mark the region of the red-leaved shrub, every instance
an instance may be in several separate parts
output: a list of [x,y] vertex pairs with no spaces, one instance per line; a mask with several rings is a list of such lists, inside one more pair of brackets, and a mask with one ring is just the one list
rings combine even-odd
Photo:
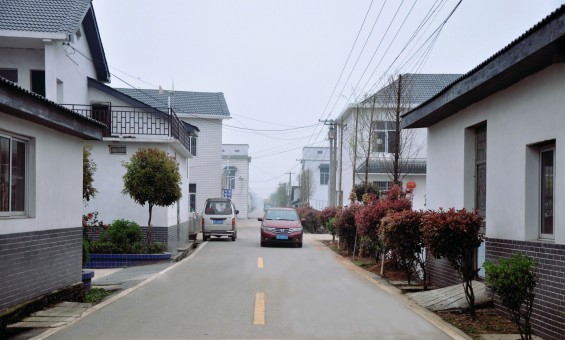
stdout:
[[373,197],[365,207],[357,212],[355,216],[355,222],[360,236],[375,244],[379,244],[379,239],[378,235],[381,224],[381,219],[386,216],[386,213],[407,210],[411,210],[412,206],[412,201],[404,196],[399,195],[400,190],[397,186],[388,191],[387,198],[381,200]]
[[302,226],[307,230],[312,233],[317,233],[320,225],[319,218],[319,211],[314,209],[310,207],[299,207],[295,209],[300,219],[306,219],[306,221],[302,222]]
[[339,238],[341,243],[346,245],[348,250],[353,250],[355,245],[356,228],[355,219],[355,214],[365,206],[359,203],[352,203],[351,205],[343,207],[337,214],[336,217],[335,226],[338,231]]
[[[332,206],[328,206],[321,210],[318,217],[319,219],[319,223],[321,227],[328,229],[327,223],[331,220],[331,219],[336,217],[338,211],[336,207]],[[335,239],[335,228],[330,228],[330,232]]]
[[471,316],[475,317],[474,300],[474,293],[472,287],[472,281],[476,276],[478,272],[474,267],[473,251],[480,246],[483,241],[483,235],[479,234],[479,230],[483,223],[483,218],[479,215],[477,211],[456,210],[452,208],[447,211],[441,209],[438,211],[427,211],[422,218],[422,233],[427,248],[432,256],[437,259],[442,258],[446,258],[450,263],[459,273],[463,282]]
[[416,268],[416,264],[418,264],[423,273],[423,279],[424,289],[427,289],[428,281],[426,270],[426,266],[427,262],[423,253],[425,247],[421,230],[421,219],[424,212],[420,211],[403,210],[405,211],[393,212],[386,215],[382,220],[380,231],[381,240],[391,251],[392,255],[397,259],[400,267],[405,271],[408,283],[410,284],[412,275]]

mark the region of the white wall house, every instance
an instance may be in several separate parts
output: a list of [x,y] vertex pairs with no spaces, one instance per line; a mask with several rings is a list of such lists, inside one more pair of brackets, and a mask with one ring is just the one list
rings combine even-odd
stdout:
[[238,218],[248,219],[249,207],[249,164],[251,161],[249,154],[249,144],[223,144],[222,147],[222,189],[230,189],[232,194],[232,200],[239,211]]
[[[110,80],[91,2],[87,0],[23,3],[19,1],[0,1],[0,250],[0,313],[12,306],[56,290],[67,292],[80,289],[82,261],[82,158],[83,140],[101,140],[105,126],[95,120],[85,117],[57,104],[70,99],[86,103],[87,93],[86,76],[105,82]],[[73,48],[84,53],[85,57],[74,52]],[[95,65],[90,59],[95,58],[100,61]]]
[[[372,98],[376,96],[373,121],[371,128],[372,138],[369,160],[368,182],[379,186],[385,190],[391,189],[393,182],[393,177],[391,173],[393,154],[393,133],[395,123],[383,108],[383,104],[387,99],[386,93],[391,90],[387,87],[381,89],[365,100],[365,104],[349,104],[337,118],[337,122],[342,125],[336,129],[344,136],[338,136],[337,156],[336,189],[339,193],[340,183],[343,194],[343,200],[340,204],[349,204],[348,199],[354,184],[365,183],[367,157],[357,157],[356,165],[354,170],[354,144],[356,120],[356,115],[358,120],[357,135],[367,135],[369,131],[366,125],[362,126],[358,124],[369,124]],[[408,132],[414,136],[404,138],[407,144],[411,144],[412,151],[409,158],[405,159],[405,168],[411,170],[403,172],[405,177],[401,179],[403,190],[408,182],[416,182],[416,187],[412,192],[413,205],[415,209],[425,209],[426,202],[426,128]],[[414,107],[423,102],[460,76],[456,74],[403,74],[401,84],[407,91],[402,93],[405,99],[403,105],[407,107]],[[398,79],[388,87],[398,87]],[[340,175],[339,164],[341,156],[342,170]],[[343,141],[342,146],[338,144]]]
[[[403,117],[404,128],[428,128],[428,145],[427,202],[429,208],[478,209],[485,219],[485,243],[477,251],[476,264],[479,269],[485,259],[493,260],[519,253],[530,256],[539,262],[539,279],[532,321],[536,334],[548,339],[561,339],[565,331],[563,320],[563,279],[565,272],[565,149],[565,27],[565,5],[509,45]],[[445,285],[457,282],[456,274],[444,260],[433,262],[432,280],[436,284]],[[499,312],[505,312],[496,298],[495,304]]]
[[[204,207],[205,200],[210,197],[221,197],[222,153],[222,124],[224,119],[230,119],[230,113],[223,93],[175,91],[171,104],[175,112],[181,120],[198,127],[200,132],[197,144],[190,147],[193,155],[189,167],[190,179],[189,188],[191,200],[189,210],[201,213]],[[168,100],[168,90],[160,95],[158,90],[150,89],[124,89],[117,90],[146,104],[155,107],[166,107]]]
[[[315,209],[320,210],[328,206],[329,200],[329,182],[330,160],[330,147],[303,147],[301,162],[303,170],[310,169],[314,177],[314,185],[313,195],[309,202],[311,207]],[[300,197],[302,201],[305,198]]]
[[92,158],[98,167],[94,177],[94,185],[99,192],[83,209],[85,214],[95,211],[99,212],[99,218],[108,223],[118,219],[136,221],[146,233],[149,219],[148,205],[142,206],[121,193],[124,186],[122,177],[126,171],[122,165],[122,161],[127,161],[141,148],[158,148],[173,156],[179,164],[182,198],[175,204],[168,207],[160,207],[156,206],[152,208],[152,242],[160,242],[166,244],[168,252],[176,252],[177,248],[186,244],[189,238],[190,199],[189,190],[189,160],[193,157],[191,153],[191,144],[196,145],[198,128],[180,120],[172,109],[166,107],[152,107],[98,81],[88,78],[88,105],[66,105],[77,112],[104,122],[108,127],[104,132],[103,141],[93,141]]

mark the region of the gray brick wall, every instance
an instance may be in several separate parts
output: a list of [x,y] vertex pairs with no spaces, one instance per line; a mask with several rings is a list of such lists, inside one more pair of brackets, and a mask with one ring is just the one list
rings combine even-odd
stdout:
[[[518,253],[529,256],[539,262],[538,271],[539,283],[535,290],[536,296],[534,303],[532,315],[532,322],[533,328],[537,335],[549,340],[565,340],[565,319],[562,315],[565,310],[565,245],[537,242],[519,241],[490,238],[486,240],[486,259],[495,261],[499,258],[509,258],[513,255]],[[508,317],[506,309],[500,305],[499,299],[496,295],[494,299],[497,312]]]
[[82,275],[82,228],[72,228],[40,231],[0,235],[0,312],[14,305],[81,281]]

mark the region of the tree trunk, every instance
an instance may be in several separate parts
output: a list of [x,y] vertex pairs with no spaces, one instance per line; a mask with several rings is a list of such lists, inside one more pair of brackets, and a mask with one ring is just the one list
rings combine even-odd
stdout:
[[[352,174],[353,172],[352,185],[352,189],[354,192],[355,188],[355,182],[356,170],[357,152],[357,148],[358,128],[358,119],[359,109],[358,107],[356,111],[355,124],[354,147],[353,158],[353,169]],[[361,199],[358,196],[357,200]]]
[[373,95],[373,101],[371,109],[371,118],[369,122],[370,127],[369,128],[369,132],[367,150],[367,156],[365,170],[365,194],[369,193],[368,192],[368,180],[369,166],[369,162],[371,151],[371,144],[372,130],[375,107],[376,97],[377,96]]
[[149,204],[149,215],[148,226],[148,230],[146,240],[146,244],[148,247],[151,243],[152,225],[151,227],[152,211],[152,206],[154,205]]

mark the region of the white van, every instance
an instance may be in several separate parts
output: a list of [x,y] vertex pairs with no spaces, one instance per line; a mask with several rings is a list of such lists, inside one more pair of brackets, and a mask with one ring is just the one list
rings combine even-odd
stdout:
[[230,199],[217,197],[218,198],[210,198],[206,200],[204,211],[202,213],[202,225],[203,241],[207,241],[212,236],[218,237],[226,236],[233,241],[235,241],[237,237],[237,215],[239,212],[231,201]]

